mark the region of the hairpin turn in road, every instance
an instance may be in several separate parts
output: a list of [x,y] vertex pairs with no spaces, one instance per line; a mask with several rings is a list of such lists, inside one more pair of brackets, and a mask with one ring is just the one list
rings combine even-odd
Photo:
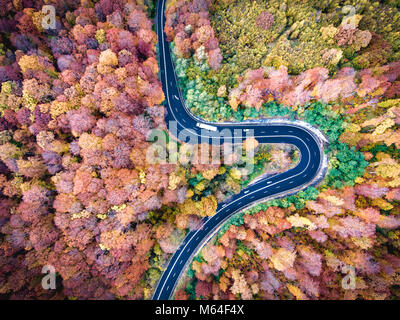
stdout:
[[[294,145],[299,151],[301,155],[300,160],[296,167],[280,174],[260,180],[250,185],[224,203],[218,205],[216,214],[211,217],[204,218],[202,228],[198,230],[192,230],[185,238],[179,249],[175,252],[160,279],[153,295],[153,300],[165,300],[170,299],[180,276],[193,257],[219,229],[227,219],[236,213],[263,199],[286,195],[305,188],[315,182],[322,172],[324,160],[322,135],[318,130],[298,121],[283,121],[279,120],[266,122],[210,123],[195,117],[186,107],[179,91],[170,50],[163,31],[165,21],[164,12],[166,0],[159,0],[157,4],[157,11],[156,20],[161,81],[166,98],[165,106],[167,111],[166,120],[167,124],[171,121],[176,121],[178,132],[185,129],[189,130],[200,137],[208,134],[212,136],[214,130],[220,131],[224,129],[239,129],[243,130],[250,129],[254,130],[254,137],[260,143],[281,143]],[[203,130],[208,126],[212,126],[211,131]]]

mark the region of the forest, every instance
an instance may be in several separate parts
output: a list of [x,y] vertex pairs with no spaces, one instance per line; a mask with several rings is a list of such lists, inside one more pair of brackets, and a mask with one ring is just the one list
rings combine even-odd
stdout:
[[[322,182],[297,194],[259,204],[233,217],[191,263],[175,295],[176,299],[397,299],[399,295],[399,220],[400,76],[399,46],[400,18],[399,3],[395,1],[266,1],[226,0],[192,1],[169,1],[165,31],[171,43],[181,87],[191,112],[210,121],[239,121],[272,117],[303,120],[319,128],[330,142],[325,151],[329,157],[328,173]],[[352,272],[354,281],[347,282]]]
[[[154,20],[156,0],[54,0],[56,24],[54,29],[44,29],[42,7],[50,3],[46,0],[0,0],[0,106],[0,299],[151,299],[160,276],[187,233],[202,226],[202,218],[214,215],[218,204],[241,190],[258,176],[281,173],[296,165],[299,155],[290,145],[262,144],[249,140],[231,162],[216,164],[199,164],[192,146],[180,142],[177,152],[166,150],[178,163],[147,163],[146,157],[154,130],[161,130],[171,140],[165,120],[165,97],[160,80]],[[171,0],[167,2],[165,32],[170,45],[182,94],[192,113],[208,121],[237,121],[274,118],[304,121],[320,129],[329,141],[324,151],[329,159],[327,175],[318,184],[292,195],[260,203],[233,216],[191,262],[175,293],[175,299],[326,299],[399,299],[400,295],[400,7],[399,1],[307,0]],[[43,265],[56,269],[57,285],[55,290],[44,290],[41,283]],[[243,164],[250,149],[255,152],[253,172],[248,172]]]
[[[166,264],[187,232],[201,225],[201,218],[215,213],[217,202],[237,192],[257,175],[279,173],[296,163],[296,151],[285,145],[252,145],[256,149],[255,172],[245,172],[239,160],[246,156],[246,150],[229,164],[211,165],[197,164],[188,145],[179,144],[177,164],[148,164],[145,153],[151,145],[150,137],[153,129],[166,131],[164,95],[158,76],[156,49],[156,35],[153,29],[154,1],[58,1],[56,7],[56,30],[43,30],[41,23],[43,1],[5,1],[0,2],[7,10],[0,12],[0,203],[0,297],[6,299],[149,299]],[[57,290],[44,291],[41,284],[43,266],[53,266],[57,275]]]

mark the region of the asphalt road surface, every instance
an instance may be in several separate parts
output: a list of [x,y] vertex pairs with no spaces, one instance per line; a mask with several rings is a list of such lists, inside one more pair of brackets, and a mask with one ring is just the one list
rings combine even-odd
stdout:
[[165,0],[158,0],[156,22],[157,29],[161,79],[164,92],[166,96],[166,102],[165,106],[167,110],[166,120],[167,124],[171,121],[176,121],[178,133],[183,130],[187,130],[204,139],[216,133],[198,127],[198,122],[214,126],[220,132],[224,129],[254,130],[254,136],[259,143],[281,143],[295,145],[301,154],[300,160],[297,166],[285,172],[263,179],[252,184],[225,202],[218,205],[217,212],[214,216],[203,219],[203,225],[201,229],[192,231],[187,235],[182,244],[172,257],[158,284],[153,296],[154,300],[165,300],[170,299],[179,278],[185,267],[191,260],[196,252],[209,240],[228,218],[252,204],[273,196],[281,196],[305,187],[315,180],[320,171],[323,160],[323,153],[321,140],[308,128],[295,123],[267,123],[258,122],[218,123],[209,123],[196,117],[188,111],[181,96],[177,83],[168,43],[163,30],[165,21],[164,13],[165,5]]

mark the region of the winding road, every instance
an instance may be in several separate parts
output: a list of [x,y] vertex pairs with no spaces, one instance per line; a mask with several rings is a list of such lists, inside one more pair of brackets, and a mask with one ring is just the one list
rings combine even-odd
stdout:
[[208,131],[200,128],[196,125],[200,123],[215,126],[220,133],[223,129],[239,129],[243,130],[250,129],[254,130],[254,136],[259,143],[281,143],[295,145],[301,154],[300,160],[297,166],[285,172],[254,182],[226,202],[218,204],[216,215],[211,217],[203,218],[203,228],[189,232],[181,245],[172,257],[166,269],[160,279],[153,295],[153,300],[165,300],[170,299],[180,276],[194,256],[212,237],[229,218],[236,213],[258,202],[263,199],[282,196],[304,189],[316,181],[321,174],[324,160],[323,147],[323,136],[316,129],[298,121],[287,122],[278,120],[266,122],[209,123],[194,116],[186,107],[179,91],[170,50],[163,31],[165,21],[164,12],[166,0],[159,0],[157,4],[157,12],[156,21],[158,40],[161,81],[166,98],[165,106],[167,110],[166,120],[167,124],[175,120],[177,124],[177,131],[188,129],[199,137],[206,138],[213,136],[214,132]]

